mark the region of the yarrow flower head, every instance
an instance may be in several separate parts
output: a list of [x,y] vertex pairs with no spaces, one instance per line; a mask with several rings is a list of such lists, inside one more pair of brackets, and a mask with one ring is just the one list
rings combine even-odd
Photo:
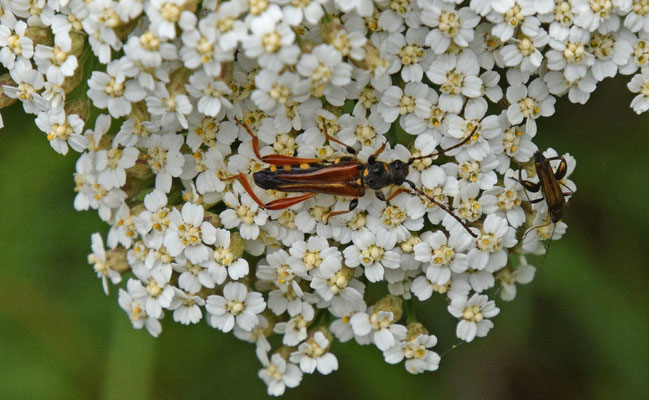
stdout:
[[20,101],[57,153],[78,153],[74,176],[76,210],[94,209],[108,225],[106,240],[93,233],[89,261],[107,293],[111,285],[120,285],[118,300],[134,327],[157,337],[170,322],[190,325],[205,320],[209,326],[252,343],[261,365],[258,375],[275,397],[299,385],[304,374],[331,374],[339,368],[335,341],[374,345],[388,364],[402,363],[413,374],[435,371],[441,362],[436,332],[417,318],[428,309],[422,302],[434,297],[445,299],[457,325],[445,327],[466,343],[485,336],[494,328],[500,300],[512,300],[537,273],[532,256],[544,253],[549,240],[557,240],[567,232],[560,212],[577,189],[571,177],[577,163],[572,156],[536,146],[540,118],[553,116],[560,97],[584,104],[604,78],[632,74],[627,86],[634,95],[631,106],[638,114],[649,111],[649,10],[643,1],[442,1],[305,0],[301,1],[47,0],[3,3],[0,25],[0,62],[7,72],[0,77],[0,109]]

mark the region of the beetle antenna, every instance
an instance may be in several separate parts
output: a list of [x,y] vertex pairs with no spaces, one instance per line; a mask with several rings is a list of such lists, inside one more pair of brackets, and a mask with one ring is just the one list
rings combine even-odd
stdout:
[[447,354],[448,353],[452,350],[456,349],[458,347],[464,343],[466,342],[462,341],[459,341],[458,343],[454,344],[450,347],[440,354],[440,358]]
[[547,255],[552,242],[557,223],[555,223],[551,234],[549,240],[545,253],[539,266],[539,270],[540,269],[544,262]]
[[459,147],[465,144],[473,138],[477,130],[478,126],[476,125],[473,129],[468,137],[464,139],[459,143],[448,148],[442,150],[438,152],[423,156],[411,157],[408,162],[408,166],[409,165],[416,160],[439,156],[449,151]]
[[459,222],[466,230],[469,234],[477,239],[478,235],[471,231],[467,224],[460,219],[460,218],[447,207],[433,198],[422,190],[416,187],[416,185],[412,181],[407,180],[403,181],[406,183],[416,192],[445,211]]

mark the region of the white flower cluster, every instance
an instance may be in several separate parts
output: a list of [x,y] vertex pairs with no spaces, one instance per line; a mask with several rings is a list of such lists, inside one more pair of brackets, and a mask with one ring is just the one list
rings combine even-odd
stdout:
[[[71,148],[81,153],[76,166],[76,210],[94,209],[110,225],[106,245],[98,233],[92,236],[91,262],[106,288],[127,278],[118,300],[136,328],[145,327],[155,337],[162,331],[160,320],[171,312],[174,321],[192,325],[204,318],[210,326],[256,344],[262,368],[259,374],[273,396],[299,384],[304,373],[328,374],[339,367],[330,349],[334,340],[376,345],[388,363],[401,363],[412,373],[437,370],[440,358],[432,348],[438,340],[417,320],[414,309],[433,295],[448,298],[448,312],[458,319],[457,338],[469,342],[488,333],[499,310],[488,296],[514,299],[517,285],[531,282],[535,271],[524,255],[544,253],[543,240],[560,238],[567,229],[565,223],[551,223],[542,191],[527,192],[521,182],[538,182],[534,166],[536,119],[554,114],[555,98],[566,95],[572,102],[585,103],[601,80],[619,74],[635,74],[627,86],[637,95],[630,106],[639,113],[649,110],[649,3],[645,0],[257,0],[12,0],[0,0],[0,62],[9,72],[1,76],[0,108],[20,100],[57,152],[64,154]],[[409,162],[408,180],[426,195],[415,195],[409,190],[383,200],[397,187],[389,185],[374,193],[366,183],[337,181],[335,160],[355,158],[361,169],[376,153],[379,160]],[[329,171],[302,193],[277,184],[266,191],[254,182],[253,173],[312,168]],[[565,154],[567,172],[560,183],[570,195],[576,188],[569,178],[576,160]],[[362,196],[350,197],[330,185],[366,188]],[[554,150],[544,152],[556,170],[561,161]],[[300,157],[295,166],[262,162]],[[266,338],[278,334],[274,350]]]

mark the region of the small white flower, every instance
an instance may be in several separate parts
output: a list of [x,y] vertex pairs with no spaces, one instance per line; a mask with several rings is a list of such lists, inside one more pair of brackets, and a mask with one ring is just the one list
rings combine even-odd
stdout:
[[182,40],[183,44],[179,52],[180,57],[188,68],[194,69],[203,68],[200,70],[213,77],[217,77],[222,71],[221,61],[229,61],[233,59],[231,52],[222,48],[218,43],[219,33],[217,29],[217,15],[212,13],[198,21],[198,29],[194,28],[196,16],[190,14],[184,16]]
[[24,21],[18,20],[13,27],[8,26],[5,24],[0,25],[0,61],[7,70],[13,70],[16,59],[21,57],[27,59],[31,59],[34,54],[34,50],[33,41],[28,37],[24,35],[27,28],[27,24]]
[[209,249],[206,245],[215,243],[216,239],[216,228],[210,223],[203,220],[204,214],[204,210],[202,206],[189,203],[185,203],[182,208],[182,213],[174,208],[169,217],[169,226],[164,238],[164,244],[169,254],[175,257],[183,253],[188,260],[196,264],[207,260],[210,256]]
[[421,236],[421,242],[414,247],[415,259],[421,262],[430,263],[424,267],[427,279],[440,285],[447,283],[451,277],[451,272],[459,273],[463,272],[469,267],[468,260],[468,256],[464,252],[468,250],[472,242],[470,236],[466,235],[451,235],[448,239],[441,230],[436,232],[424,232]]
[[405,36],[399,32],[392,33],[388,36],[383,45],[385,50],[386,59],[390,64],[386,72],[391,74],[400,71],[401,78],[406,82],[420,82],[423,76],[423,72],[428,68],[432,59],[430,51],[424,48],[424,40],[428,29],[421,29],[409,29]]
[[37,115],[35,122],[39,129],[45,133],[53,149],[59,153],[65,155],[68,151],[68,145],[76,151],[81,152],[88,146],[88,140],[82,134],[84,123],[77,114],[66,115],[65,109],[55,109],[47,112],[42,112]]
[[109,293],[108,282],[109,278],[112,284],[118,284],[121,280],[121,274],[113,269],[108,264],[103,241],[99,233],[95,233],[91,235],[91,245],[92,253],[88,257],[88,263],[94,265],[93,267],[98,276],[102,281],[102,286],[106,295]]
[[174,321],[187,325],[198,323],[202,317],[201,307],[205,305],[205,300],[198,296],[191,295],[179,289],[174,287],[174,296],[168,308],[174,310],[173,317]]
[[343,87],[350,83],[352,66],[342,61],[342,56],[333,46],[322,44],[315,47],[311,54],[303,54],[300,59],[297,65],[297,71],[311,82],[311,93],[317,97],[324,95],[331,104],[340,106],[344,103],[345,93]]
[[167,88],[162,84],[157,84],[153,94],[146,97],[146,104],[149,112],[153,115],[160,116],[162,125],[169,129],[174,129],[174,125],[178,125],[185,129],[189,128],[186,116],[192,111],[192,105],[187,96],[183,94],[170,93]]
[[227,230],[218,228],[216,231],[216,240],[213,245],[215,248],[212,258],[214,259],[215,263],[213,275],[215,276],[217,284],[222,284],[228,275],[233,280],[237,280],[248,275],[249,269],[248,261],[244,257],[236,258],[231,245],[231,232]]
[[495,317],[501,310],[495,306],[494,301],[490,301],[486,295],[482,295],[475,293],[470,298],[464,297],[456,297],[451,300],[451,304],[448,307],[449,313],[460,320],[457,326],[456,335],[459,339],[470,342],[476,337],[485,337],[490,329],[493,328],[493,323],[489,318]]
[[61,85],[66,77],[73,76],[78,66],[78,61],[76,56],[71,53],[71,43],[68,41],[56,40],[59,36],[55,36],[55,42],[53,47],[37,44],[34,53],[34,60],[40,71],[44,71],[48,81]]
[[226,229],[231,229],[235,227],[239,227],[241,235],[244,239],[248,239],[252,240],[257,239],[260,233],[260,227],[264,226],[268,218],[266,211],[260,208],[258,204],[245,192],[238,198],[231,192],[227,192],[224,196],[225,205],[229,208],[220,213],[221,222]]
[[631,0],[625,0],[600,1],[582,0],[572,0],[573,8],[575,15],[574,20],[574,24],[587,30],[592,32],[598,29],[604,32],[618,28],[620,23],[619,17],[615,12],[617,7],[624,8],[631,5]]
[[[122,148],[116,146],[106,150],[97,151],[95,160],[96,164],[96,171],[98,174],[98,182],[108,189],[115,187],[121,187],[125,185],[126,181],[126,170],[134,166],[139,154],[138,148],[132,147],[128,147]],[[98,121],[101,119],[98,116]]]
[[259,64],[274,71],[280,71],[284,65],[289,64],[294,65],[298,58],[300,51],[295,42],[296,35],[289,25],[278,21],[281,16],[281,11],[278,9],[273,9],[273,11],[263,14],[250,25],[251,35],[243,38],[242,43],[247,57],[258,59]]
[[500,294],[500,298],[506,301],[510,301],[514,299],[517,293],[517,288],[516,284],[525,284],[529,283],[533,280],[536,270],[534,266],[528,264],[525,256],[521,255],[519,258],[520,262],[516,269],[506,268],[498,272],[496,277],[501,286]]
[[343,252],[346,264],[352,268],[362,265],[365,275],[371,283],[383,280],[384,272],[384,268],[394,269],[399,267],[399,255],[393,250],[396,243],[396,237],[385,231],[376,234],[366,229],[353,237],[354,244],[346,248]]
[[177,258],[175,263],[172,265],[174,270],[181,274],[178,278],[178,287],[190,294],[197,294],[203,287],[213,289],[216,283],[223,283],[224,279],[218,279],[213,272],[215,269],[215,262],[212,260],[207,260],[197,263],[193,263],[183,258]]
[[512,38],[515,32],[515,29],[521,27],[524,33],[528,29],[530,24],[534,27],[538,22],[532,15],[536,13],[534,6],[534,2],[526,0],[501,0],[491,2],[494,12],[488,14],[487,19],[495,24],[492,29],[492,33],[502,41],[505,42]]
[[326,375],[338,369],[338,361],[334,354],[328,351],[330,345],[329,341],[321,331],[317,331],[310,339],[300,344],[297,351],[291,353],[289,360],[299,365],[303,373],[313,373],[317,367],[319,373]]
[[102,109],[107,108],[111,116],[117,118],[128,115],[131,111],[132,103],[143,100],[146,95],[146,91],[142,88],[138,82],[132,79],[127,80],[122,68],[122,64],[118,59],[109,63],[105,72],[93,71],[88,83],[88,96],[93,102],[94,106]]
[[151,27],[154,28],[154,33],[158,36],[165,39],[172,39],[176,37],[176,25],[181,19],[184,13],[190,13],[182,10],[187,0],[150,0],[145,9],[146,14],[151,21]]
[[518,179],[517,173],[510,169],[505,173],[503,182],[504,186],[496,186],[486,191],[481,198],[482,207],[484,212],[488,214],[494,213],[499,216],[507,219],[509,223],[513,228],[517,228],[525,222],[525,212],[521,206],[524,196],[521,185],[514,179]]
[[235,324],[244,331],[251,331],[259,320],[257,314],[261,313],[267,306],[261,294],[253,291],[249,292],[244,284],[235,282],[229,282],[223,289],[223,296],[217,295],[209,295],[206,302],[206,309],[209,314],[209,321],[210,325],[223,331],[228,332],[232,330]]
[[482,80],[478,77],[480,67],[478,62],[477,57],[473,51],[467,49],[463,51],[457,56],[453,54],[444,54],[438,57],[431,65],[426,74],[431,81],[440,86],[441,96],[440,94],[439,104],[442,109],[448,112],[459,112],[462,108],[464,101],[464,97],[471,98],[479,97],[481,94]]
[[535,119],[544,116],[551,116],[554,112],[554,104],[556,99],[549,94],[548,87],[542,79],[538,78],[531,82],[528,86],[522,83],[511,86],[507,89],[506,96],[507,100],[511,104],[507,110],[507,115],[509,120],[512,125],[520,124],[525,119],[526,121],[526,130],[532,135],[536,135],[536,126]]
[[504,267],[507,262],[507,253],[506,249],[513,247],[517,242],[514,228],[508,225],[507,219],[494,214],[489,214],[486,218],[483,224],[483,232],[476,240],[476,247],[469,251],[469,263],[472,269],[479,270],[485,269],[489,272],[494,272]]
[[294,310],[289,309],[290,319],[286,322],[280,322],[275,325],[274,331],[284,335],[282,341],[283,344],[289,346],[295,346],[307,338],[307,327],[314,318],[315,312],[312,306],[306,302],[302,302],[300,307]]
[[384,351],[394,346],[400,340],[405,338],[407,331],[405,326],[398,324],[394,320],[394,313],[386,311],[371,312],[370,308],[370,314],[363,312],[359,312],[353,315],[350,320],[354,333],[358,338],[370,334],[374,343],[378,349]]
[[163,308],[169,308],[175,293],[173,287],[167,283],[160,286],[155,279],[149,279],[143,286],[143,282],[138,279],[129,279],[127,285],[128,293],[135,299],[139,301],[143,301],[148,314],[153,318],[158,319],[163,317]]
[[567,80],[573,81],[585,75],[588,67],[594,63],[594,58],[587,46],[590,39],[590,33],[573,25],[567,38],[563,41],[554,40],[550,42],[552,49],[546,53],[547,61],[547,65],[550,70],[564,71],[563,72]]
[[649,68],[643,67],[640,74],[634,75],[627,85],[627,86],[632,93],[640,93],[631,101],[631,106],[634,111],[639,114],[646,112],[649,108]]
[[437,337],[423,333],[417,336],[413,339],[400,341],[398,344],[384,351],[383,354],[386,362],[392,364],[397,364],[406,358],[405,367],[408,372],[412,374],[418,374],[427,371],[434,371],[438,369],[440,360],[440,356],[435,352],[428,349],[437,344]]
[[170,133],[163,135],[154,134],[148,138],[146,148],[148,152],[144,156],[152,170],[156,174],[155,181],[155,188],[166,193],[170,191],[173,177],[179,177],[182,173],[182,168],[184,164],[184,158],[180,152],[180,148],[183,144],[184,140],[183,136]]
[[221,80],[210,77],[204,71],[200,70],[190,76],[189,83],[186,87],[189,94],[193,97],[198,99],[197,106],[197,110],[207,116],[216,117],[223,114],[225,110],[233,107],[227,97],[231,92],[230,88]]
[[258,376],[265,382],[268,387],[267,391],[270,396],[281,396],[285,391],[286,387],[292,388],[298,386],[302,379],[302,372],[296,365],[289,363],[279,354],[274,354],[269,361],[265,351],[260,359],[264,368],[259,371]]
[[260,108],[272,115],[281,114],[285,113],[286,107],[290,106],[294,103],[301,103],[308,99],[310,94],[310,82],[307,80],[303,80],[296,74],[286,71],[279,75],[278,73],[268,69],[263,69],[255,76],[255,82],[256,88],[252,93],[251,97]]
[[433,2],[423,1],[417,2],[422,8],[421,18],[422,23],[433,28],[426,36],[426,45],[431,46],[432,50],[437,54],[444,54],[452,43],[461,48],[468,47],[474,36],[474,29],[480,21],[480,17],[468,7],[463,7],[458,10],[456,5],[440,0],[433,0]]
[[132,324],[135,329],[140,329],[145,326],[147,330],[153,337],[157,337],[162,331],[161,325],[159,320],[147,314],[146,304],[141,300],[134,299],[126,290],[120,289],[118,301],[121,308],[128,314]]

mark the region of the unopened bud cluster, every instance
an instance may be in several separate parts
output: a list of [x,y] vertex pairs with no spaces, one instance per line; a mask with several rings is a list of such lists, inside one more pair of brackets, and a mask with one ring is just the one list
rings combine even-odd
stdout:
[[[637,95],[631,105],[639,113],[649,110],[649,7],[641,0],[475,0],[462,2],[435,0],[143,0],[47,0],[36,2],[18,0],[4,4],[0,18],[0,61],[8,72],[0,73],[0,108],[19,100],[57,153],[80,152],[74,177],[77,210],[94,209],[110,227],[106,240],[92,234],[92,253],[88,258],[105,287],[119,284],[119,303],[137,329],[144,327],[154,336],[161,334],[163,319],[191,325],[201,322],[255,344],[262,367],[258,374],[273,396],[299,384],[304,373],[328,374],[338,368],[335,343],[349,341],[376,346],[388,363],[403,363],[411,374],[438,369],[437,337],[414,315],[425,313],[431,296],[444,297],[458,325],[447,328],[468,342],[488,334],[499,311],[494,299],[513,300],[518,285],[531,282],[535,272],[525,255],[544,253],[544,241],[560,238],[566,231],[565,223],[551,223],[542,191],[525,191],[539,181],[533,160],[538,118],[552,116],[557,96],[584,104],[601,80],[619,74],[634,75],[627,86]],[[286,209],[268,210],[251,197],[252,192],[263,203],[298,195],[278,188],[266,191],[254,184],[252,173],[284,166],[263,164],[253,149],[256,142],[261,156],[272,154],[333,161],[353,148],[361,165],[387,143],[378,160],[410,162],[408,180],[438,203],[406,191],[383,202],[397,187],[387,186],[379,196],[368,189],[351,212],[346,213],[353,198],[319,193]],[[569,194],[577,189],[569,179],[576,161],[564,154],[566,171],[559,183]],[[562,161],[552,148],[544,152],[556,171]],[[267,338],[278,335],[274,349]]]

